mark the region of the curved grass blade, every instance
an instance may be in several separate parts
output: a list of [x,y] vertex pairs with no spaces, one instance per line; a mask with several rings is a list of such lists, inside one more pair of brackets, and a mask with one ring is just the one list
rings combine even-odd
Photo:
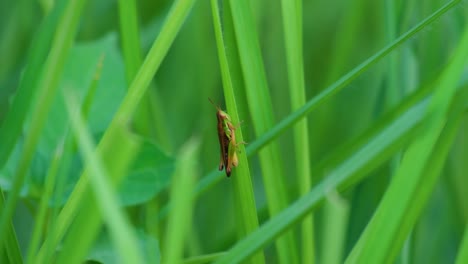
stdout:
[[[291,96],[291,102],[292,112],[305,104],[306,100],[303,59],[302,30],[302,0],[282,0],[283,29],[284,33],[289,85],[289,89]],[[306,117],[295,125],[294,130],[294,144],[296,156],[295,161],[295,165],[298,177],[298,185],[301,195],[306,194],[312,186],[312,177],[310,159],[308,123]],[[302,254],[301,263],[315,263],[314,220],[313,215],[308,216],[310,217],[305,218],[301,226],[301,240]]]

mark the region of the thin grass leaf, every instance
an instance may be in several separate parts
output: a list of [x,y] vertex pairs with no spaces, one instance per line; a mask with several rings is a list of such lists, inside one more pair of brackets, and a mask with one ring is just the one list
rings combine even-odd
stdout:
[[120,32],[122,47],[122,51],[125,63],[126,74],[126,78],[129,83],[131,82],[137,73],[142,63],[141,49],[138,26],[137,5],[135,0],[120,0],[118,4],[119,10],[119,18]]
[[349,202],[341,197],[337,192],[331,191],[327,197],[324,207],[324,214],[328,216],[334,216],[328,219],[323,225],[324,233],[328,235],[321,241],[323,244],[323,248],[320,260],[321,263],[334,264],[338,264],[343,262],[346,238],[348,230],[348,225],[350,210],[350,206]]
[[[401,55],[397,51],[389,55],[388,60],[388,70],[386,86],[386,93],[385,100],[387,108],[393,107],[400,99],[403,95],[401,85],[399,85],[398,72],[398,59]],[[385,38],[388,43],[394,40],[397,36],[397,15],[395,9],[395,1],[389,0],[385,0],[384,6],[385,12]]]
[[[0,254],[0,258],[4,257],[7,261],[9,263],[23,263],[20,247],[17,239],[16,232],[14,228],[12,223],[8,220],[8,225],[6,230],[4,247],[0,248],[1,249]],[[3,194],[4,193],[0,193],[0,208],[3,208],[5,201]]]
[[213,262],[220,257],[226,254],[225,252],[217,252],[219,253],[215,253],[199,256],[193,257],[186,259],[181,263],[185,264],[196,264],[211,263]]
[[[291,205],[276,216],[268,221],[257,230],[230,249],[225,256],[221,257],[216,263],[236,263],[244,260],[266,245],[286,230],[293,226],[321,203],[333,191],[343,192],[362,180],[371,171],[381,165],[391,157],[422,128],[419,126],[426,108],[427,100],[423,99],[412,106],[409,110],[397,115],[390,115],[390,120],[385,119],[383,123],[375,125],[376,129],[372,129],[364,135],[363,139],[357,139],[355,143],[345,149],[339,151],[338,155],[332,156],[320,165],[319,171],[326,170],[327,177],[313,188],[311,192],[297,200]],[[464,104],[463,97],[452,105],[452,114],[459,114],[459,107]],[[405,108],[404,102],[400,107]],[[340,153],[349,153],[344,156]]]
[[[283,29],[284,29],[289,88],[291,96],[291,106],[293,111],[299,108],[305,104],[306,100],[303,59],[302,30],[302,0],[282,0]],[[309,138],[308,123],[306,117],[295,125],[294,130],[294,144],[296,155],[296,169],[298,177],[298,185],[301,195],[306,194],[312,186],[311,164],[310,163]],[[315,263],[314,221],[313,214],[305,219],[301,226],[301,231],[302,263]]]
[[43,233],[47,215],[48,205],[49,201],[54,189],[56,178],[58,174],[59,165],[61,161],[61,157],[63,153],[63,144],[57,147],[46,176],[44,192],[41,198],[38,211],[36,215],[35,223],[33,232],[32,237],[30,241],[26,259],[29,264],[34,263],[34,257],[37,252],[38,247],[44,235]]
[[458,124],[459,118],[455,120],[454,116],[459,117],[459,113],[453,116],[449,115],[450,104],[456,93],[457,84],[463,71],[468,54],[468,26],[460,41],[452,61],[444,71],[437,83],[437,89],[434,94],[427,112],[423,130],[419,137],[413,142],[405,153],[400,166],[390,186],[372,219],[348,258],[346,263],[390,263],[394,260],[410,230],[418,218],[436,184],[438,176],[446,157],[448,150],[451,145]]
[[192,139],[184,145],[180,151],[179,158],[175,173],[171,185],[171,190],[170,195],[174,205],[174,207],[170,214],[166,231],[165,247],[162,256],[163,263],[173,264],[182,262],[183,256],[183,251],[187,234],[191,225],[193,205],[193,197],[186,193],[191,193],[198,173],[197,162],[198,156],[199,141],[195,139]]
[[[125,63],[125,70],[127,83],[130,85],[132,81],[135,77],[142,63],[141,47],[140,43],[137,10],[137,4],[135,0],[121,0],[118,5],[119,7],[119,19],[122,50]],[[152,118],[150,116],[151,112],[150,111],[151,97],[145,96],[141,100],[140,105],[134,118],[135,129],[141,134],[148,136],[150,135],[150,130]],[[147,95],[151,94],[151,91],[147,91]]]
[[[119,141],[119,133],[121,124],[129,121],[134,113],[138,105],[167,52],[190,10],[195,0],[178,0],[173,5],[170,11],[158,37],[155,41],[144,62],[134,79],[125,98],[98,146],[98,150],[103,156],[106,163],[116,152],[115,147],[119,147],[114,143]],[[49,236],[46,241],[51,247],[55,248],[67,230],[78,211],[83,197],[88,193],[88,178],[85,172],[80,178],[68,201],[58,217],[56,229],[53,236]],[[117,183],[122,179],[112,179]],[[42,249],[39,256],[43,256]]]
[[[128,263],[144,263],[142,255],[138,247],[136,235],[119,203],[115,186],[112,186],[108,176],[99,158],[94,152],[94,144],[83,119],[80,114],[81,110],[71,93],[65,95],[67,108],[73,130],[78,142],[81,153],[87,164],[90,174],[90,182],[93,189],[97,204],[104,221],[109,230],[110,235],[118,251],[123,262]],[[75,251],[71,255],[67,250],[67,244],[65,244],[62,260],[59,255],[58,262],[76,263],[80,263],[84,255],[76,254]],[[77,237],[70,236],[71,241],[80,241],[80,246],[77,248],[86,248],[82,244],[93,240],[81,239],[76,240]],[[138,145],[133,145],[128,153],[135,153]],[[85,230],[88,223],[84,222],[81,226],[85,228],[80,231],[87,234]],[[128,154],[130,160],[133,154]]]
[[[246,152],[243,144],[240,144],[238,153],[239,161],[239,166],[235,168],[235,172],[233,176],[234,184],[234,192],[237,214],[239,217],[237,224],[239,237],[241,238],[258,228],[258,221],[253,189],[251,177]],[[211,0],[213,16],[213,20],[220,64],[222,76],[226,106],[234,124],[240,124],[239,118],[232,80],[224,43],[220,16],[219,11],[218,0]],[[264,256],[260,253],[252,259],[252,263],[264,263]],[[236,131],[236,138],[238,142],[244,142],[240,126]]]
[[87,0],[70,0],[63,13],[52,43],[52,47],[44,66],[45,70],[38,84],[37,90],[38,94],[32,112],[30,129],[31,133],[26,134],[24,146],[18,167],[15,173],[13,185],[5,206],[3,209],[0,224],[0,248],[4,240],[5,231],[13,213],[19,198],[19,193],[22,186],[28,169],[30,164],[43,127],[44,127],[46,119],[54,98],[57,91],[59,79],[63,70],[67,54],[73,42],[82,10]]

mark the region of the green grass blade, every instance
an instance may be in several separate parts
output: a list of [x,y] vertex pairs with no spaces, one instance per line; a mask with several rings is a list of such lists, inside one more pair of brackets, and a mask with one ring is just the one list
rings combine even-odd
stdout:
[[[242,71],[244,79],[248,105],[250,111],[254,129],[257,136],[262,134],[269,130],[273,125],[274,121],[273,110],[259,44],[254,21],[249,5],[249,1],[243,0],[229,0]],[[268,202],[269,211],[272,216],[276,214],[287,205],[288,201],[284,179],[282,161],[278,145],[274,142],[263,150],[259,152],[259,155],[265,191]],[[276,242],[277,253],[281,263],[298,263],[298,259],[296,242],[291,231],[280,238]]]
[[459,113],[449,115],[450,104],[455,97],[457,85],[468,57],[468,28],[465,32],[451,62],[444,71],[437,83],[437,89],[434,94],[427,112],[424,128],[405,153],[400,166],[390,186],[384,196],[375,214],[348,258],[346,263],[391,263],[399,252],[404,241],[428,200],[434,188],[443,164],[454,137],[459,120]]
[[[135,77],[142,63],[141,47],[140,43],[137,10],[137,4],[135,0],[121,0],[118,5],[119,7],[119,17],[120,31],[122,51],[125,63],[125,70],[127,83],[130,84]],[[146,136],[150,136],[150,127],[153,120],[150,117],[150,106],[151,98],[148,96],[144,96],[141,100],[140,105],[134,118],[135,127],[138,132]],[[151,91],[146,91],[147,95],[149,95]]]
[[63,153],[63,145],[58,147],[53,157],[49,168],[47,174],[45,184],[45,189],[40,201],[39,209],[35,219],[36,223],[35,223],[33,232],[32,237],[30,241],[28,250],[27,255],[27,263],[34,264],[34,256],[38,248],[40,242],[44,235],[43,232],[43,228],[46,221],[49,200],[53,192],[61,158],[61,156]]
[[[344,256],[345,243],[348,230],[348,223],[350,211],[350,205],[348,201],[332,190],[328,196],[325,202],[324,208],[327,221],[323,225],[324,233],[327,234],[321,242],[323,243],[323,248],[320,260],[321,263],[334,264],[338,264],[343,262]],[[334,217],[327,217],[332,216]]]
[[[302,31],[302,0],[281,0],[282,12],[288,74],[289,86],[291,97],[292,112],[304,105],[306,101],[305,88],[303,58]],[[297,156],[295,165],[298,177],[298,184],[301,195],[306,194],[312,186],[311,164],[310,163],[309,138],[308,123],[306,117],[295,125],[294,132],[294,141],[295,151]],[[304,219],[301,228],[301,238],[302,256],[301,263],[315,263],[314,221],[312,215]]]
[[[385,94],[386,102],[386,107],[389,108],[393,107],[400,99],[402,95],[402,90],[401,86],[398,81],[398,59],[400,56],[400,52],[395,52],[389,55],[388,62],[388,70],[386,86],[386,96]],[[395,8],[395,2],[391,0],[385,0],[384,6],[385,8],[385,36],[386,42],[390,43],[392,41],[397,37],[397,18]]]
[[219,253],[214,253],[200,256],[192,257],[184,260],[183,263],[184,264],[196,264],[211,263],[213,262],[220,257],[226,254],[225,252],[217,252]]
[[460,264],[467,263],[468,261],[468,224],[465,228],[464,235],[460,244],[458,254],[456,258],[456,264]]
[[[238,159],[239,157],[239,166],[235,168],[233,175],[234,187],[233,185],[237,214],[239,217],[237,226],[240,239],[258,228],[258,223],[257,214],[252,183],[246,152],[243,143],[239,147]],[[238,114],[237,107],[230,70],[226,53],[219,11],[218,0],[211,0],[213,16],[213,20],[220,64],[227,109],[234,124],[238,124],[240,119]],[[262,254],[258,254],[252,259],[252,263],[264,263],[264,258]],[[236,138],[238,142],[243,142],[243,136],[240,126],[236,131]]]
[[126,78],[130,83],[137,73],[140,66],[142,62],[141,49],[139,38],[138,21],[136,1],[132,0],[120,0],[118,4],[119,10],[119,17],[120,31],[122,50],[125,63],[126,74]]
[[[81,110],[77,103],[74,100],[72,94],[66,94],[66,104],[71,123],[72,129],[74,133],[82,155],[90,172],[90,181],[99,210],[103,217],[107,227],[109,228],[110,235],[118,251],[123,262],[128,263],[143,263],[143,259],[141,253],[137,247],[138,243],[134,231],[120,206],[116,193],[115,186],[111,185],[109,178],[99,158],[94,152],[94,144],[83,119],[80,114]],[[81,256],[75,253],[71,254],[66,254],[67,245],[65,244],[62,261],[58,258],[59,263],[63,261],[70,263],[77,263],[81,262],[84,255]],[[84,248],[83,243],[93,240],[79,239],[81,237],[73,237],[72,240],[75,245],[74,241],[80,241],[80,247]],[[134,145],[133,153],[136,153],[136,145]],[[81,226],[86,228],[87,223]],[[85,233],[84,229],[80,229]]]
[[[22,257],[15,230],[11,221],[8,221],[8,225],[6,230],[4,247],[1,247],[0,256],[2,256],[7,259],[9,263],[23,263],[22,258]],[[0,193],[0,207],[1,209],[4,205],[5,200],[3,194],[4,193]],[[5,256],[2,255],[5,253]],[[4,248],[5,252],[3,250]]]
[[179,156],[178,164],[171,185],[170,199],[173,201],[174,207],[170,214],[166,231],[166,236],[164,249],[162,257],[163,263],[180,263],[183,258],[183,251],[185,243],[185,238],[191,225],[193,205],[193,197],[186,194],[191,193],[198,173],[197,162],[198,156],[198,148],[199,144],[198,140],[191,139],[181,150]]
[[44,67],[46,70],[43,74],[38,85],[38,95],[32,112],[30,129],[31,133],[26,134],[24,146],[18,167],[16,171],[12,188],[8,199],[2,213],[0,224],[0,248],[4,240],[4,234],[9,221],[13,213],[19,198],[19,193],[34,153],[41,131],[45,124],[46,119],[58,87],[58,82],[64,67],[67,54],[73,42],[83,7],[86,1],[84,0],[69,1],[62,16],[53,40],[52,47]]
[[[174,4],[158,37],[155,41],[144,62],[137,74],[130,87],[127,94],[111,124],[107,130],[98,146],[99,153],[103,153],[104,161],[108,161],[116,152],[115,147],[119,147],[114,143],[119,141],[119,133],[121,122],[127,122],[131,118],[144,94],[167,52],[190,10],[195,0],[177,0]],[[87,193],[88,185],[88,177],[82,175],[70,197],[69,200],[62,210],[57,221],[56,232],[53,236],[49,236],[46,242],[53,248],[55,248],[64,235],[78,211],[80,207],[80,202]],[[40,256],[43,256],[43,249],[41,249]],[[116,178],[116,183],[120,180]]]

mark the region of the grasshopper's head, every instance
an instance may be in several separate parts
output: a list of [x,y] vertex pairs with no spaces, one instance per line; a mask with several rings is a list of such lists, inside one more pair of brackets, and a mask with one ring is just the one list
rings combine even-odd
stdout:
[[230,116],[217,105],[215,104],[214,103],[210,98],[208,98],[211,104],[215,107],[217,111],[217,115],[219,120],[227,121],[231,121]]

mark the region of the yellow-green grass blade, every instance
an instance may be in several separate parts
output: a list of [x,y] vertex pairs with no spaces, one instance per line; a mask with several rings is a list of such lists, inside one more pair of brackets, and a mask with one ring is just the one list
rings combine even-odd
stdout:
[[[93,215],[101,215],[105,223],[109,230],[110,235],[121,258],[124,263],[143,263],[143,258],[139,249],[135,233],[119,203],[117,196],[116,186],[113,186],[108,174],[101,161],[94,151],[95,147],[91,136],[86,127],[85,122],[80,114],[81,109],[71,93],[66,93],[65,97],[67,108],[71,123],[72,129],[76,138],[81,154],[87,165],[86,166],[89,171],[90,184],[93,190],[94,203],[85,205],[87,207],[84,211]],[[88,227],[93,227],[93,223],[86,221],[75,223],[80,233],[73,233],[73,229],[66,241],[63,249],[57,260],[60,263],[66,262],[71,263],[80,263],[87,252],[87,248],[91,246],[93,239],[97,232],[88,231]],[[129,148],[125,150],[127,160],[132,160],[137,151],[139,144],[134,143],[130,140]],[[131,164],[125,160],[120,160],[120,162]],[[99,210],[89,210],[88,208],[94,208]],[[81,241],[78,246],[75,241]],[[72,246],[68,246],[71,240]]]
[[[283,25],[286,53],[288,75],[292,112],[304,105],[306,101],[303,58],[302,15],[302,0],[281,0],[282,7]],[[309,149],[309,135],[307,117],[295,124],[294,131],[294,144],[296,155],[295,160],[295,164],[297,175],[297,184],[301,195],[306,194],[312,186],[311,164],[310,163],[311,157]],[[315,263],[315,256],[314,227],[313,214],[305,219],[301,226],[301,242],[302,253],[301,263]]]
[[[139,32],[137,8],[137,4],[135,0],[122,0],[118,2],[119,12],[119,19],[121,42],[122,51],[125,64],[125,70],[127,83],[130,84],[135,77],[142,63],[141,47],[140,43]],[[138,132],[146,136],[150,135],[151,120],[150,115],[150,105],[151,99],[149,96],[144,96],[141,101],[134,119],[135,127]],[[148,95],[152,92],[150,90],[146,93]]]
[[46,176],[44,192],[40,200],[39,209],[36,215],[34,228],[32,236],[30,240],[29,246],[26,259],[28,263],[34,263],[35,255],[41,240],[43,239],[44,224],[46,223],[48,206],[49,200],[53,192],[59,168],[59,165],[61,161],[61,157],[63,153],[63,145],[59,145],[56,150],[53,157]]
[[171,185],[170,197],[174,206],[169,216],[165,237],[165,243],[162,258],[163,263],[173,264],[180,263],[183,258],[184,247],[189,228],[192,224],[193,198],[191,195],[186,195],[192,192],[198,173],[198,168],[197,161],[199,157],[198,152],[200,142],[196,139],[190,139],[180,151],[175,173]]

